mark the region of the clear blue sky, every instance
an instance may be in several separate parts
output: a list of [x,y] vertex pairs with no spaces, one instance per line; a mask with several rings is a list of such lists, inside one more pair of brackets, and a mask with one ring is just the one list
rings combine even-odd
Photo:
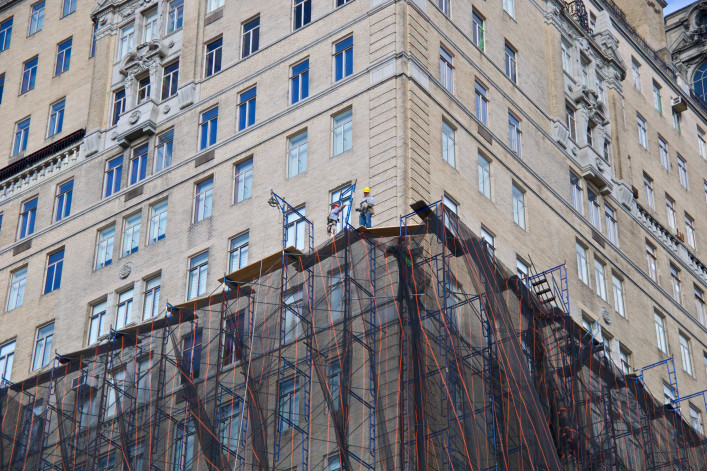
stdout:
[[668,6],[663,10],[665,15],[667,15],[683,7],[695,2],[695,0],[667,0]]

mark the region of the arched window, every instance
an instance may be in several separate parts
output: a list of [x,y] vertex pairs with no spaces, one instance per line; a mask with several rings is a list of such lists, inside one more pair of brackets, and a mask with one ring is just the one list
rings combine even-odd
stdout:
[[698,68],[694,75],[693,80],[693,89],[697,96],[707,103],[707,61]]

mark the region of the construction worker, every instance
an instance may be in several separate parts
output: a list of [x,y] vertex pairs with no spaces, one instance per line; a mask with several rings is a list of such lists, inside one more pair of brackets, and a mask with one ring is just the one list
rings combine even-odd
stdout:
[[355,210],[360,212],[359,219],[359,224],[367,228],[371,228],[371,217],[374,213],[374,209],[375,203],[374,198],[370,194],[370,188],[366,187],[363,190],[364,196],[360,203],[360,207]]
[[342,205],[338,202],[333,203],[331,208],[330,213],[327,217],[327,234],[333,237],[337,234],[337,226],[343,209],[351,203],[347,201]]

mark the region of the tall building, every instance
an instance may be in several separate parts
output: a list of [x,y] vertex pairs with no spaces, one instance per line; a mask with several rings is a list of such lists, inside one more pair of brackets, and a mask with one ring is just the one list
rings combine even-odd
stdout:
[[[705,206],[707,202],[707,109],[700,74],[707,65],[696,41],[702,33],[703,1],[663,18],[664,1],[607,0],[470,2],[455,0],[267,0],[260,2],[71,0],[40,2],[0,1],[0,135],[5,149],[0,155],[0,281],[6,288],[0,299],[0,375],[5,382],[21,384],[55,370],[54,357],[110,344],[111,332],[164,319],[168,307],[223,291],[222,277],[280,250],[283,243],[307,253],[311,234],[315,246],[328,242],[324,223],[331,203],[356,184],[355,206],[365,185],[376,198],[374,227],[396,226],[414,201],[440,202],[490,245],[496,260],[523,275],[567,264],[570,314],[624,374],[636,372],[652,394],[680,407],[682,415],[701,434],[706,411],[707,353]],[[285,216],[268,205],[272,190],[299,211]]]

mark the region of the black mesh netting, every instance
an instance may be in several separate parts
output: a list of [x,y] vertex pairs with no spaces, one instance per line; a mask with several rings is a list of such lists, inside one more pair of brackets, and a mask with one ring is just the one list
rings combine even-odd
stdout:
[[264,259],[228,276],[223,291],[169,310],[166,316],[112,333],[95,347],[58,357],[50,371],[0,390],[0,470],[259,470],[282,469],[591,470],[705,470],[707,444],[675,411],[650,395],[636,376],[626,376],[592,340],[549,298],[497,262],[482,241],[450,215],[438,209],[416,217],[422,223],[408,227],[406,237],[388,229],[346,230],[310,255],[291,250]]

